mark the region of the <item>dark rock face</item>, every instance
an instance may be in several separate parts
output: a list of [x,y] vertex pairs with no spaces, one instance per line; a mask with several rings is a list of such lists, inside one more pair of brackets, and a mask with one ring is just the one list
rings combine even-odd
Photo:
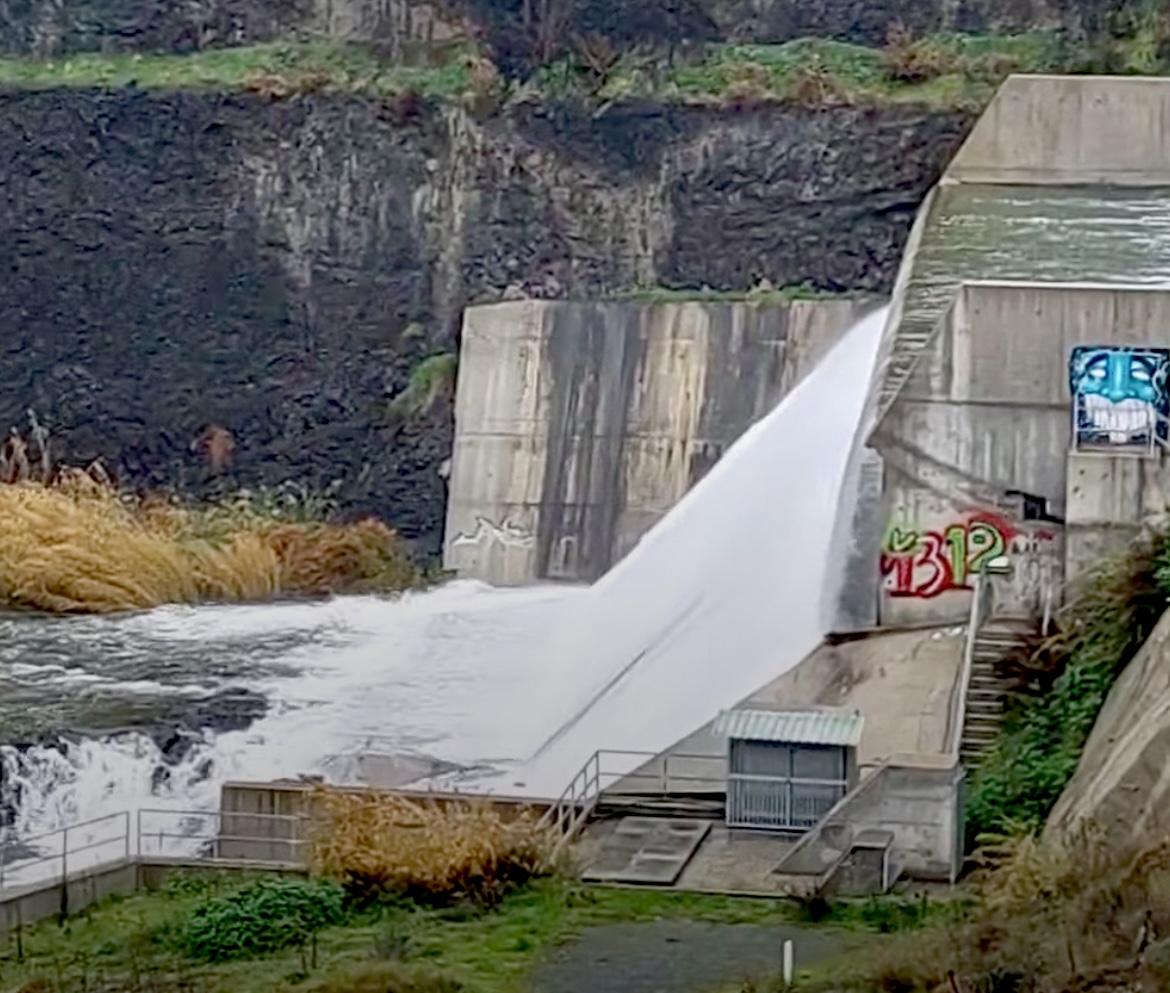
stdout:
[[[189,51],[195,49],[320,36],[385,45],[398,57],[410,53],[412,44],[429,45],[473,29],[490,42],[503,66],[524,62],[540,47],[539,30],[524,18],[524,0],[100,0],[3,0],[0,4],[0,52],[50,55],[78,51]],[[891,23],[899,22],[916,34],[937,31],[1009,31],[1040,27],[1077,32],[1099,28],[1110,9],[1137,5],[1137,0],[551,0],[552,33],[563,40],[597,32],[619,45],[645,42],[662,45],[721,40],[762,43],[816,36],[880,45]]]
[[[130,91],[0,94],[0,432],[24,423],[30,408],[52,433],[55,459],[75,464],[98,458],[125,484],[197,492],[295,481],[315,491],[333,487],[348,513],[376,512],[429,553],[438,549],[446,492],[439,469],[451,445],[451,411],[446,398],[402,424],[389,411],[415,363],[430,352],[455,349],[461,308],[520,290],[539,297],[583,296],[653,282],[745,289],[766,276],[774,285],[808,282],[827,288],[888,291],[915,208],[967,130],[969,118],[910,109],[801,112],[775,108],[740,115],[654,106],[615,107],[598,118],[583,108],[529,109],[482,122],[433,107],[405,124],[376,103],[343,97],[292,101]],[[208,432],[230,437],[226,458],[209,458]]]
[[44,55],[81,51],[149,51],[182,52],[204,47],[254,43],[286,35],[312,18],[313,0],[129,0],[8,0],[0,3],[0,52],[11,54],[30,53]]

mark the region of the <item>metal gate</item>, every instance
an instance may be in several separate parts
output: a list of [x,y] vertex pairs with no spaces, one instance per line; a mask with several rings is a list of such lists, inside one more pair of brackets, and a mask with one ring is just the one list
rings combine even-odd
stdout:
[[846,751],[844,747],[808,745],[733,739],[730,745],[726,819],[728,826],[791,830],[808,830],[815,826],[847,792]]

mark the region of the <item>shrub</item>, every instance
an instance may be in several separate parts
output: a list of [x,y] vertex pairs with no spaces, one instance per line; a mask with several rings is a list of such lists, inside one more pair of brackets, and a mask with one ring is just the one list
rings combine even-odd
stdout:
[[1170,843],[1162,840],[1145,849],[1113,850],[1088,831],[1071,839],[1038,841],[1031,836],[998,839],[995,846],[982,852],[984,867],[971,879],[976,901],[966,919],[911,934],[874,946],[825,982],[836,993],[847,991],[959,989],[968,991],[1058,993],[1074,990],[1168,989],[1170,970],[1156,938],[1170,930]]
[[181,939],[184,949],[191,957],[213,962],[264,955],[290,946],[304,944],[311,935],[322,928],[340,923],[344,917],[344,893],[340,887],[330,882],[298,879],[261,879],[227,895],[209,900],[197,906],[186,920]]
[[555,836],[526,811],[508,820],[487,802],[448,803],[421,802],[390,794],[344,791],[322,788],[315,796],[316,823],[311,856],[315,873],[340,880],[354,897],[365,900],[384,895],[403,895],[423,902],[445,904],[465,900],[480,906],[494,906],[509,890],[532,877],[552,872]]
[[788,94],[790,100],[803,109],[812,110],[850,105],[854,100],[844,82],[825,66],[818,57],[808,63],[798,68],[790,83]]
[[[1010,716],[994,749],[974,773],[968,804],[968,827],[972,840],[982,834],[1037,830],[1074,773],[1090,731],[1116,677],[1141,647],[1165,610],[1170,589],[1170,550],[1164,538],[1135,546],[1125,554],[1105,561],[1078,583],[1068,604],[1058,615],[1058,632],[1038,647],[1032,658],[1042,663],[1026,670],[1032,693],[1024,697]],[[1020,675],[1020,667],[1013,666],[1012,674]]]
[[962,69],[962,59],[932,41],[915,41],[900,23],[894,23],[887,32],[885,46],[882,52],[881,65],[885,74],[894,81],[913,84],[925,82]]
[[410,375],[406,388],[394,397],[390,405],[391,419],[400,420],[425,414],[431,410],[440,398],[449,398],[454,394],[457,368],[457,357],[452,353],[436,353],[424,359],[415,366]]

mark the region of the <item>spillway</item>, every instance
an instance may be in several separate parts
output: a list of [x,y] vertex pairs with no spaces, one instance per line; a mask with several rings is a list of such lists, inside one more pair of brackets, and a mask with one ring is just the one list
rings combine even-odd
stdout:
[[178,755],[164,755],[157,737],[136,729],[0,749],[0,799],[12,833],[26,836],[116,810],[159,807],[207,809],[216,803],[220,783],[319,774],[338,781],[353,779],[354,759],[363,754],[409,755],[443,763],[465,788],[555,797],[596,748],[662,750],[800,660],[822,637],[829,547],[838,505],[885,318],[884,310],[864,319],[779,406],[744,435],[706,477],[619,564],[591,587],[540,586],[502,591],[466,581],[393,601],[344,597],[327,603],[234,607],[170,608],[128,618],[12,621],[0,655],[0,682],[23,693],[24,708],[74,714],[104,697],[123,701],[145,694],[199,695],[226,686],[248,688],[270,701],[268,714],[244,730],[208,732]]

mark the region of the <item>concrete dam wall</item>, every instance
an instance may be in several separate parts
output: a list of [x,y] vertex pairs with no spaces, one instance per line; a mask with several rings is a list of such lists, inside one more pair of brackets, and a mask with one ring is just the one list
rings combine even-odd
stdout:
[[508,585],[543,579],[592,581],[614,564],[702,477],[736,439],[801,381],[835,341],[877,301],[859,299],[763,304],[749,302],[656,304],[516,302],[468,309],[464,321],[444,560],[458,575]]
[[1163,515],[1166,489],[1169,338],[1166,283],[1170,275],[1170,157],[1170,90],[1165,81],[1095,77],[1016,77],[1007,80],[922,207],[899,274],[864,432],[870,485],[861,497],[853,535],[856,554],[841,612],[857,626],[963,622],[967,619],[974,576],[999,555],[1009,557],[1017,583],[1003,611],[1039,617],[1067,581]]

